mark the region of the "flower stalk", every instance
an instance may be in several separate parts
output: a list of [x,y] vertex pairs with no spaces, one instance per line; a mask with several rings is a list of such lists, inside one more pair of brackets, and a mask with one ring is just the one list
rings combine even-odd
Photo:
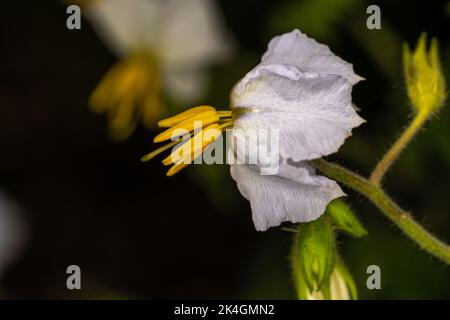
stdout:
[[429,113],[425,111],[421,111],[415,115],[409,126],[378,163],[372,173],[370,177],[371,182],[376,185],[380,185],[382,179],[386,173],[405,148],[411,141],[422,127],[428,118]]
[[344,184],[365,196],[374,204],[411,239],[419,245],[422,249],[441,260],[450,265],[450,246],[435,237],[414,220],[410,213],[404,210],[387,195],[379,185],[339,165],[320,159],[311,161],[311,164],[327,176]]
[[404,76],[408,95],[412,109],[415,115],[409,126],[389,150],[377,165],[370,178],[371,182],[377,185],[380,185],[382,178],[403,150],[414,137],[430,116],[438,111],[443,105],[446,98],[445,81],[439,59],[438,41],[433,37],[429,50],[427,52],[426,35],[424,32],[419,39],[416,49],[412,52],[407,44],[404,45],[403,56]]

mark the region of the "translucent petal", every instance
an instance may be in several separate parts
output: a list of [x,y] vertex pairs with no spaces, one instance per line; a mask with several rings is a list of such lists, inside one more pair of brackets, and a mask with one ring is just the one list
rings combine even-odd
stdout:
[[218,9],[215,4],[215,1],[207,0],[163,0],[166,4],[165,9],[166,17],[162,22],[160,40],[158,44],[158,50],[164,64],[179,72],[185,72],[184,67],[198,67],[213,62],[221,61],[228,57],[231,52],[230,38],[225,29],[225,25]]
[[285,162],[280,165],[279,173],[275,176],[261,175],[256,167],[244,165],[231,165],[231,174],[233,178],[237,183],[238,188],[243,196],[250,201],[252,212],[252,216],[255,227],[258,231],[264,231],[271,227],[277,226],[286,221],[294,223],[301,222],[305,222],[317,219],[324,211],[329,202],[334,199],[345,195],[336,182],[314,174],[314,170],[304,162],[293,164]]
[[306,73],[293,66],[277,65],[258,66],[234,87],[232,94],[232,108],[248,108],[250,112],[244,112],[235,120],[234,128],[246,131],[252,131],[260,129],[279,131],[279,147],[280,155],[285,158],[290,158],[297,161],[315,159],[336,152],[351,133],[351,129],[360,125],[364,120],[358,116],[351,101],[351,95],[352,85],[344,78],[340,76],[327,74]]
[[162,14],[165,1],[129,0],[125,1],[121,0],[103,0],[94,2],[86,8],[86,15],[90,22],[112,51],[120,56],[124,56],[135,52],[139,52],[154,46],[158,38],[157,36],[161,30],[159,26],[164,18]]
[[207,87],[207,82],[208,78],[203,69],[197,67],[186,69],[182,71],[178,71],[170,66],[166,66],[164,73],[163,71],[165,85],[172,98],[176,101],[181,101],[185,104],[189,104],[193,103],[203,94],[204,94]]
[[321,44],[297,30],[273,38],[270,42],[267,51],[262,58],[262,61],[260,65],[277,64],[293,65],[305,72],[313,72],[323,74],[339,75],[347,79],[353,85],[363,79],[354,73],[352,64],[345,61],[331,52],[328,46]]

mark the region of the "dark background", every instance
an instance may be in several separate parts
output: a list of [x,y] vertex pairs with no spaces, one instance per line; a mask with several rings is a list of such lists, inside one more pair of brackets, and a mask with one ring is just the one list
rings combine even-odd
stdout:
[[[117,60],[84,19],[80,31],[67,31],[65,5],[57,1],[4,1],[0,13],[1,32],[0,43],[0,187],[23,208],[25,222],[28,226],[28,242],[17,259],[1,277],[2,298],[295,298],[287,258],[292,234],[275,227],[263,233],[254,231],[248,202],[240,195],[225,166],[193,166],[172,178],[167,178],[159,162],[141,163],[140,157],[152,149],[153,132],[140,128],[126,142],[114,143],[107,138],[105,117],[92,114],[87,105],[88,96],[103,75]],[[367,123],[354,131],[354,135],[333,159],[366,175],[408,121],[410,111],[402,78],[401,49],[403,40],[414,45],[422,30],[439,39],[446,78],[450,79],[449,11],[445,1],[386,1],[377,3],[381,7],[382,29],[371,31],[366,28],[366,6],[375,2],[351,0],[266,1],[256,0],[223,0],[220,4],[237,46],[234,58],[225,65],[214,67],[208,95],[201,100],[223,109],[228,105],[227,97],[232,85],[257,63],[272,36],[298,28],[319,41],[328,44],[335,53],[354,64],[356,72],[368,79],[354,88],[354,100]],[[361,298],[404,299],[450,298],[450,269],[420,250],[362,197],[347,190],[352,205],[370,232],[365,239],[352,239],[339,234],[339,249],[356,280]],[[388,178],[387,189],[402,206],[413,211],[414,216],[436,235],[450,242],[450,168],[450,110],[444,108],[397,162]],[[73,263],[82,268],[82,291],[66,290],[66,267]],[[380,265],[382,273],[382,290],[372,291],[365,288],[366,268],[372,264]]]

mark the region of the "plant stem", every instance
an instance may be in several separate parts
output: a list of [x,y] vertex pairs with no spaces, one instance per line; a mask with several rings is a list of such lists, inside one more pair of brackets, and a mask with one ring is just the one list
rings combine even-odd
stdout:
[[450,246],[436,238],[426,230],[412,218],[410,214],[398,206],[383,190],[378,184],[363,177],[339,165],[320,159],[311,161],[312,165],[329,177],[342,183],[359,192],[365,196],[373,203],[411,239],[417,243],[422,249],[450,265]]
[[396,142],[392,146],[378,163],[375,168],[370,177],[370,181],[379,186],[383,177],[394,162],[398,157],[403,150],[409,143],[423,125],[427,119],[429,114],[428,112],[418,112],[408,127]]

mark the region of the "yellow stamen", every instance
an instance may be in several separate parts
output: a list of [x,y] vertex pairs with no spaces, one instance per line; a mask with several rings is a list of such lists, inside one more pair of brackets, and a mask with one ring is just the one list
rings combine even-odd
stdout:
[[[201,156],[205,149],[217,139],[221,135],[221,131],[217,129],[220,127],[216,127],[215,130],[210,130],[207,132],[209,133],[213,132],[211,137],[204,139],[208,142],[203,142],[202,147],[198,148],[191,152],[191,154],[178,160],[168,171],[166,174],[168,176],[172,176],[179,172],[186,167],[191,163]],[[173,157],[169,157],[165,159],[165,165],[171,165]]]
[[180,140],[178,140],[167,144],[145,155],[141,158],[141,161],[148,161],[152,159],[156,156],[168,149],[174,146],[180,142]]
[[228,121],[224,123],[223,123],[220,125],[219,125],[217,129],[222,130],[220,131],[225,131],[223,130],[229,127],[232,127],[233,125],[233,121]]
[[[200,156],[201,156],[204,150],[213,142],[220,136],[220,131],[213,130],[216,132],[208,139],[208,143],[204,144],[203,147],[193,151],[191,154],[179,160],[170,168],[166,174],[169,177],[174,175],[191,164],[196,159]],[[211,133],[212,129],[208,132]]]
[[[201,156],[208,146],[212,144],[227,128],[233,126],[232,111],[217,111],[212,106],[203,105],[192,108],[175,116],[162,120],[157,124],[161,127],[170,127],[155,137],[153,142],[161,142],[172,138],[177,134],[177,130],[181,131],[182,138],[167,144],[142,157],[141,161],[147,161],[164,151],[176,145],[171,154],[162,161],[165,166],[172,165],[167,172],[167,176],[173,176]],[[201,127],[206,127],[199,132],[195,132],[197,128],[197,122],[200,122]]]
[[175,150],[167,157],[163,161],[163,165],[168,165],[179,162],[181,160],[184,162],[191,163],[191,161],[203,152],[206,147],[216,140],[221,134],[221,130],[218,130],[219,124],[215,123],[207,127],[203,130],[196,134],[188,141],[184,144],[180,148]]
[[217,115],[218,114],[220,118],[231,118],[232,116],[232,111],[217,111]]
[[205,111],[190,117],[174,126],[170,128],[158,135],[154,138],[154,142],[156,143],[171,139],[176,130],[184,130],[190,132],[195,129],[196,122],[201,122],[201,126],[206,126],[216,122],[219,120],[219,117],[215,111]]
[[190,164],[187,164],[181,161],[181,162],[178,163],[174,165],[167,171],[166,175],[169,177],[174,175],[183,169],[185,168]]
[[122,140],[128,137],[134,130],[140,118],[146,127],[151,127],[155,123],[161,111],[160,96],[161,85],[158,75],[158,69],[154,57],[145,52],[132,55],[116,63],[106,74],[92,93],[89,99],[89,103],[93,111],[97,113],[107,113],[109,120],[109,127],[111,136],[117,140]]
[[215,108],[208,106],[204,105],[206,106],[199,106],[191,108],[183,112],[172,117],[167,118],[162,120],[158,122],[158,126],[162,128],[171,127],[193,116],[206,111],[215,111]]

